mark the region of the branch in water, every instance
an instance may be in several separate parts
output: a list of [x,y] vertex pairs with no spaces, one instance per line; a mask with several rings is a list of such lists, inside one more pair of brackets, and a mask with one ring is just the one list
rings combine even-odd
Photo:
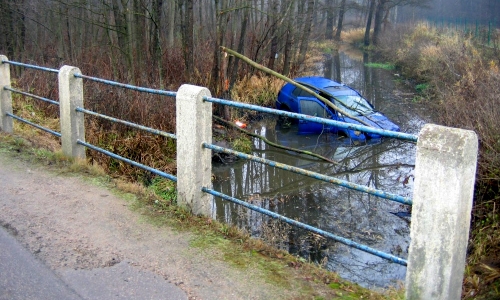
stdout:
[[258,138],[263,141],[267,144],[274,147],[294,152],[311,156],[325,161],[334,164],[338,165],[339,163],[326,157],[320,155],[315,153],[285,146],[269,141],[268,139],[260,135],[249,132],[241,128],[235,124],[231,122],[229,122],[219,117],[215,116],[213,116],[214,119],[222,123],[232,127],[240,131],[241,132],[254,137]]

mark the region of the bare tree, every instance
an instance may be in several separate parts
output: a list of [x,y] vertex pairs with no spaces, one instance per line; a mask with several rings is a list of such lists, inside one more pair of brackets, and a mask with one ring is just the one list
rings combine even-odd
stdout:
[[372,23],[372,21],[373,15],[377,0],[369,0],[369,7],[368,12],[366,25],[364,39],[364,45],[367,46],[370,44],[370,34]]
[[194,23],[194,19],[193,0],[185,0],[185,18],[183,26],[183,41],[182,45],[185,63],[186,78],[190,78],[194,71],[194,42],[193,37]]
[[24,0],[19,1],[9,0],[1,0],[0,3],[0,43],[0,47],[8,57],[12,59],[21,55],[24,51],[26,32],[24,6]]
[[341,39],[341,34],[343,27],[343,23],[344,17],[346,10],[346,0],[341,0],[339,11],[337,28],[335,36],[335,40],[338,41],[342,40]]
[[308,0],[307,3],[307,7],[305,19],[305,23],[303,29],[303,33],[300,40],[299,56],[297,61],[300,66],[304,62],[309,42],[309,37],[310,37],[313,14],[313,13],[315,1],[313,0]]
[[328,39],[333,39],[333,30],[334,24],[336,17],[335,18],[336,12],[336,0],[327,0],[326,3],[326,11],[327,15],[326,19],[325,38]]

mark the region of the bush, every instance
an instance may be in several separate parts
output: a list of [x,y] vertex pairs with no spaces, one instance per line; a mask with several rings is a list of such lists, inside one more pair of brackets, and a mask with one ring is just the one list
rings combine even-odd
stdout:
[[363,45],[364,41],[365,31],[365,29],[361,28],[353,28],[342,32],[341,37],[342,41],[352,45]]
[[395,62],[405,76],[413,78],[421,84],[416,86],[417,91],[424,92],[433,100],[427,103],[438,112],[436,122],[444,125],[472,130],[478,134],[480,144],[473,215],[472,243],[468,258],[469,266],[465,284],[467,294],[477,296],[478,291],[487,298],[496,287],[495,297],[499,295],[500,271],[495,265],[500,265],[500,244],[500,234],[498,230],[500,223],[497,210],[500,205],[500,134],[500,74],[499,68],[500,56],[498,49],[493,49],[479,45],[471,36],[448,30],[439,30],[422,22],[413,29],[403,28],[385,35],[383,45],[390,41],[390,45],[399,45],[392,48],[388,47],[380,49],[384,57]]
[[273,77],[252,75],[254,76],[246,76],[234,86],[231,93],[232,99],[236,101],[269,107],[274,107],[274,106],[279,90],[284,84],[283,80]]

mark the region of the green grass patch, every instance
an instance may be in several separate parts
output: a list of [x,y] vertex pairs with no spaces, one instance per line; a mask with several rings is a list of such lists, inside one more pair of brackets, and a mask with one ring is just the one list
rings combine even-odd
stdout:
[[252,143],[251,139],[246,136],[242,135],[241,135],[232,142],[233,146],[233,148],[237,151],[249,154],[252,152]]
[[153,179],[151,184],[148,188],[154,192],[162,201],[155,201],[155,205],[173,204],[177,203],[177,191],[174,182],[159,176],[158,176]]
[[378,68],[388,70],[395,70],[395,65],[390,63],[365,63],[366,68],[367,67],[374,68]]
[[286,270],[287,264],[280,260],[274,260],[253,249],[246,249],[245,245],[241,243],[236,243],[217,234],[209,233],[197,235],[190,241],[190,246],[210,251],[212,253],[219,253],[218,258],[236,268],[245,270],[249,272],[256,272],[266,277],[266,282],[270,282],[274,285],[287,288],[292,284]]
[[415,91],[416,89],[417,93],[422,94],[426,92],[429,88],[429,84],[427,83],[420,83],[422,84],[417,84],[415,87]]

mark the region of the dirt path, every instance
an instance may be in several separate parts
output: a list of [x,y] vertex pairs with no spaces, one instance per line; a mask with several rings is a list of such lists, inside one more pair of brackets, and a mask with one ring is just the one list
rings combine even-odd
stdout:
[[298,297],[297,291],[286,291],[262,281],[262,277],[247,270],[236,269],[226,264],[218,254],[189,246],[189,241],[194,236],[184,233],[178,233],[168,228],[159,228],[143,221],[139,215],[129,210],[127,201],[115,196],[107,190],[93,185],[74,175],[58,174],[43,167],[31,165],[15,157],[10,153],[0,151],[0,223],[26,247],[48,266],[60,274],[70,269],[92,269],[112,266],[123,261],[141,269],[151,271],[179,287],[187,293],[190,299],[277,299]]

